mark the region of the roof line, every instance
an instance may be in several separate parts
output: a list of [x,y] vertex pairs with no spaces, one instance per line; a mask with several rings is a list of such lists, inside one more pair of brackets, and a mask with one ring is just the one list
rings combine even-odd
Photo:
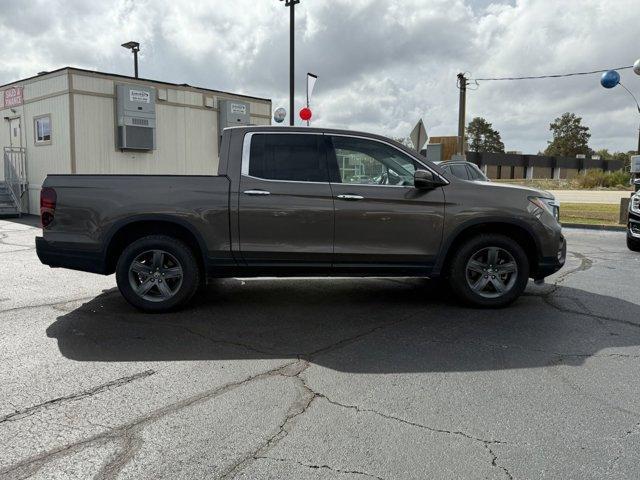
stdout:
[[272,99],[248,95],[234,93],[226,91],[212,89],[186,84],[181,84],[141,77],[138,78],[120,74],[91,70],[68,66],[66,66],[41,74],[37,74],[33,76],[22,79],[16,80],[0,86],[2,88],[18,83],[27,81],[46,76],[50,74],[58,73],[67,70],[102,75],[136,81],[143,81],[177,87],[190,88],[215,93],[252,99],[263,101],[272,102]]

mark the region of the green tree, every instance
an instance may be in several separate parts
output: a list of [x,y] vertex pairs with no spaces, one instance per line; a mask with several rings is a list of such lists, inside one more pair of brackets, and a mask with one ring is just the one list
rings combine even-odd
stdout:
[[592,151],[588,145],[590,137],[589,127],[582,125],[582,118],[572,113],[566,112],[562,116],[557,118],[550,125],[550,130],[553,136],[552,141],[548,142],[548,146],[545,151],[545,155],[574,157],[578,154],[590,154]]
[[481,152],[504,153],[504,146],[499,132],[493,129],[492,124],[488,122],[482,117],[476,117],[468,124],[466,139],[469,151],[476,152]]

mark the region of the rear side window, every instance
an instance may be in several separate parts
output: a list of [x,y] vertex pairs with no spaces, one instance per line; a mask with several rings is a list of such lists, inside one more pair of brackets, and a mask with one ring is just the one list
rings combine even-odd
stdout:
[[274,180],[328,182],[328,177],[326,159],[321,146],[322,135],[292,134],[257,134],[252,137],[251,142],[249,168],[249,175],[255,177]]
[[476,180],[481,178],[479,174],[474,169],[474,168],[468,165],[466,166],[468,175],[470,180]]
[[462,179],[467,180],[469,179],[467,171],[466,166],[462,164],[451,164],[450,167],[451,171],[454,176]]

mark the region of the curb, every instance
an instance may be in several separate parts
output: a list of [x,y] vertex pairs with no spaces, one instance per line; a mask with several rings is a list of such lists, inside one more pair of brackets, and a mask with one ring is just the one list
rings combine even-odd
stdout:
[[564,228],[588,229],[590,230],[613,231],[626,231],[627,227],[624,225],[604,225],[584,224],[562,223],[560,224]]

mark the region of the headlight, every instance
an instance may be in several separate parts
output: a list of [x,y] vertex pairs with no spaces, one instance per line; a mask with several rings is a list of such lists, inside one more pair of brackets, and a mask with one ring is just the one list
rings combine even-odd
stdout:
[[546,211],[554,217],[558,222],[560,218],[560,202],[554,198],[534,197],[529,197],[529,201],[534,205],[544,211]]
[[640,214],[640,194],[634,194],[631,198],[629,205],[629,210],[634,213],[639,214]]

